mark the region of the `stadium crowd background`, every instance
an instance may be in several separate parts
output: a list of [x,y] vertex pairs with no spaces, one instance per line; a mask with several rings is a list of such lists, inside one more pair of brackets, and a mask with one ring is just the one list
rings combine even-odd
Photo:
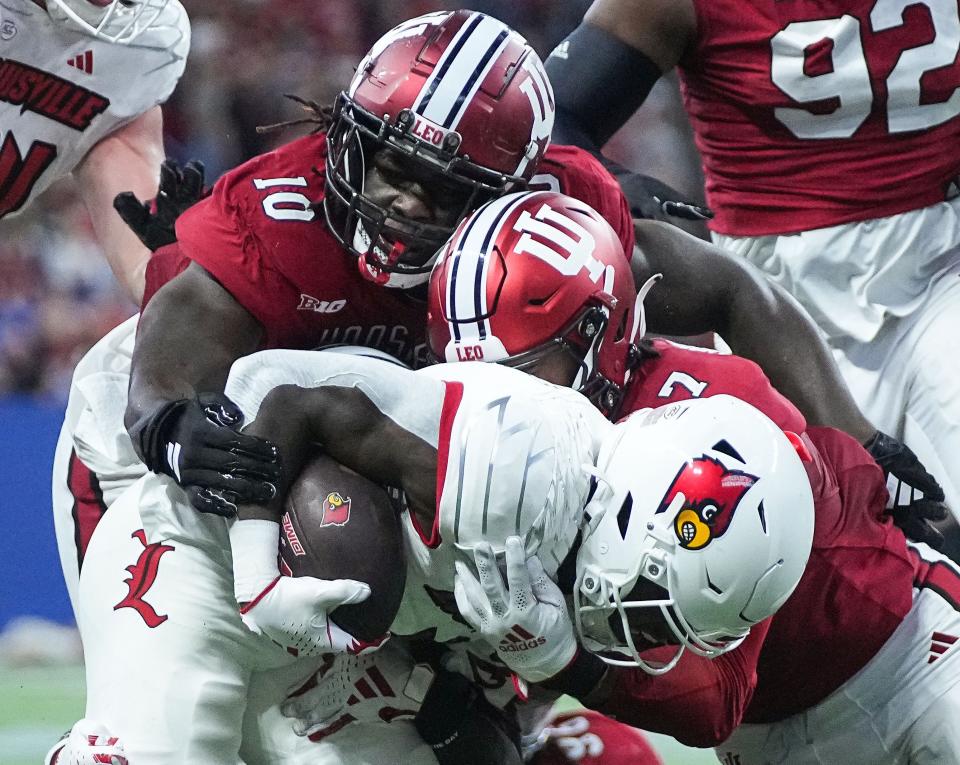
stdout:
[[[194,158],[204,161],[209,184],[225,170],[296,135],[293,129],[262,135],[255,127],[298,117],[298,106],[283,97],[286,92],[327,104],[350,79],[356,61],[381,33],[405,18],[441,8],[460,7],[458,3],[421,0],[183,0],[192,21],[193,38],[187,68],[172,98],[164,107],[167,154],[182,162]],[[31,396],[54,408],[64,405],[74,364],[97,339],[137,309],[121,293],[97,246],[88,216],[71,180],[54,185],[29,211],[0,223],[0,396]],[[607,153],[632,168],[657,176],[697,200],[702,196],[702,182],[674,79],[662,81],[641,112],[612,140]],[[474,0],[469,6],[499,17],[525,35],[544,58],[559,40],[577,25],[589,0]]]

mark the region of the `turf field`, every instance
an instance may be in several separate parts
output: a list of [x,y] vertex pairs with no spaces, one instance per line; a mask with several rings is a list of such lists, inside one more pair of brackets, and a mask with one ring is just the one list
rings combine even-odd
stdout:
[[[82,668],[78,666],[60,667],[0,667],[0,761],[4,765],[39,765],[46,750],[82,713],[84,680]],[[686,749],[669,739],[654,737],[657,748],[668,765],[704,765],[718,762],[711,752]]]

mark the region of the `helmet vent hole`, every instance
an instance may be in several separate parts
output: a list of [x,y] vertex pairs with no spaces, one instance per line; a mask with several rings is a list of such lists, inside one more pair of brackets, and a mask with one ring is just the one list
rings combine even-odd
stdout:
[[628,321],[631,317],[630,312],[625,312],[622,317],[620,323],[616,329],[615,340],[618,342],[622,341],[626,333]]
[[625,539],[632,509],[632,494],[628,493],[626,496],[617,516],[617,521],[620,533],[622,538]]
[[762,499],[758,506],[758,514],[764,534],[768,534],[767,525],[765,514],[765,510],[764,505]]
[[723,590],[713,582],[710,578],[709,571],[705,569],[705,572],[707,581],[707,585],[709,589],[718,595],[723,595]]
[[544,305],[552,299],[556,295],[559,290],[554,290],[554,291],[545,296],[541,298],[533,298],[529,300],[529,305],[539,307]]
[[712,448],[714,451],[718,451],[727,455],[745,464],[745,461],[737,450],[727,441],[723,439],[714,444]]

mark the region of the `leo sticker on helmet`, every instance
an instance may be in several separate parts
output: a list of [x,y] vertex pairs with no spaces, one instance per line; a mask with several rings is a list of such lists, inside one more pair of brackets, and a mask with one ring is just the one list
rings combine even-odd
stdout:
[[681,547],[691,550],[702,549],[725,533],[742,498],[757,481],[757,477],[738,470],[729,470],[716,459],[704,455],[685,463],[678,472],[656,510],[657,514],[667,511],[673,504],[677,496],[682,494],[683,502],[673,522],[673,527]]
[[335,491],[328,494],[324,500],[320,526],[343,526],[348,522],[350,517],[351,500],[350,496],[345,498],[338,492]]

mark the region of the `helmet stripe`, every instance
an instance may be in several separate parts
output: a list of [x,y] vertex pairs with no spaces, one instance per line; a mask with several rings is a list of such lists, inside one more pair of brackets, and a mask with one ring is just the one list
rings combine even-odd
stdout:
[[438,63],[414,106],[414,110],[427,119],[447,129],[455,127],[473,96],[497,58],[497,54],[506,46],[511,31],[498,20],[481,14],[477,14],[463,26],[461,35],[451,45]]
[[459,29],[451,43],[443,53],[430,76],[425,83],[413,105],[413,110],[418,113],[423,114],[424,110],[428,105],[455,57],[465,43],[466,39],[479,24],[481,20],[480,14],[473,14]]
[[493,66],[502,50],[507,46],[509,34],[505,28],[485,52],[464,87],[461,91],[443,122],[442,126],[448,129],[455,129],[476,92],[480,87],[489,71]]
[[489,320],[484,317],[488,310],[485,288],[489,264],[485,255],[492,241],[496,238],[510,214],[529,195],[521,194],[511,194],[487,204],[476,213],[472,221],[458,239],[453,256],[454,262],[449,270],[447,300],[451,335],[456,341],[485,339],[490,333]]

